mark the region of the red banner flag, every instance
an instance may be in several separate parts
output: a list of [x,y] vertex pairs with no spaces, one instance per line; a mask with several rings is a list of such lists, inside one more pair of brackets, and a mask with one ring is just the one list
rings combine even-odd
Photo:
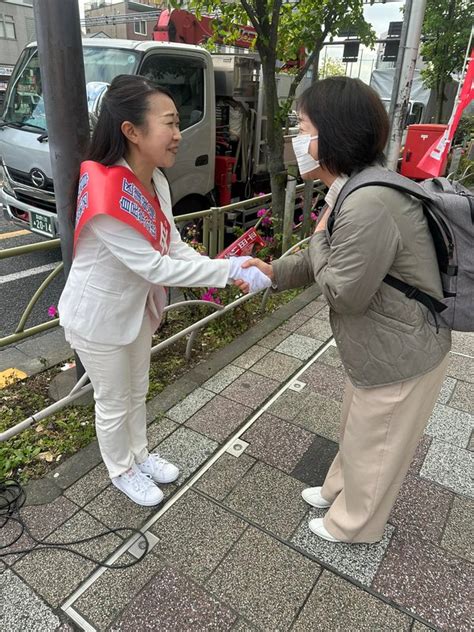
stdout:
[[254,227],[249,229],[224,250],[217,255],[216,258],[228,258],[232,256],[241,256],[252,255],[255,246],[264,246],[265,242],[256,231]]
[[448,127],[443,134],[429,149],[421,159],[418,165],[419,168],[429,173],[434,177],[439,176],[441,172],[441,168],[449,151],[452,141],[460,119],[465,108],[474,99],[474,49],[472,49],[462,86],[458,93],[452,115],[448,123]]

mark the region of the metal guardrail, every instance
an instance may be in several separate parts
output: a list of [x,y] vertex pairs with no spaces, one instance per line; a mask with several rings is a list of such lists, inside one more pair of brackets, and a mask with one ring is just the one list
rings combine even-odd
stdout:
[[[192,306],[198,304],[203,304],[215,310],[213,313],[199,320],[152,347],[151,352],[152,357],[185,336],[190,335],[187,345],[186,354],[190,353],[192,345],[198,332],[209,323],[258,294],[254,293],[242,296],[225,306],[215,304],[207,301],[197,300],[184,301],[167,306],[163,311],[167,312],[179,308]],[[92,384],[87,382],[87,373],[84,374],[72,389],[68,395],[51,405],[32,415],[0,434],[0,442],[10,439],[34,424],[57,412],[92,390]],[[310,239],[306,238],[293,246],[281,256],[286,256]]]
[[[240,210],[252,208],[256,209],[264,205],[271,208],[271,193],[219,207],[212,207],[205,210],[189,213],[175,217],[175,221],[186,222],[203,219],[202,234],[203,245],[210,257],[214,257],[224,249],[225,229],[225,214]],[[43,281],[30,300],[23,313],[13,334],[0,338],[0,349],[8,345],[16,343],[23,339],[43,332],[59,326],[59,318],[55,318],[49,321],[25,329],[26,323],[35,305],[45,290],[64,268],[61,262]],[[6,259],[36,252],[52,250],[60,247],[60,239],[52,239],[47,241],[0,250],[0,260]],[[296,191],[297,195],[303,193],[304,184],[297,186]]]

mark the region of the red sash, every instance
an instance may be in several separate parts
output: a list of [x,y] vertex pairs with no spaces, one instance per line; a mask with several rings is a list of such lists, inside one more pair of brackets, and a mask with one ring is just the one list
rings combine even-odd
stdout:
[[81,164],[80,177],[77,201],[76,220],[74,239],[74,248],[84,225],[93,217],[100,214],[107,214],[127,224],[139,232],[152,244],[153,248],[164,255],[168,253],[170,241],[170,224],[162,210],[157,198],[152,198],[131,170],[122,166],[114,166],[108,167],[93,161],[86,161]]

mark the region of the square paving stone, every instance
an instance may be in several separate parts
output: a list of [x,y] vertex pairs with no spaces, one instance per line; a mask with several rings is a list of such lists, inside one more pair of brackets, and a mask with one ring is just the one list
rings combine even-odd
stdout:
[[411,611],[437,629],[455,631],[472,630],[472,586],[474,582],[473,568],[471,564],[405,532],[395,535],[373,583],[372,588],[402,607]]
[[299,360],[274,351],[271,351],[252,366],[251,371],[256,373],[273,379],[279,382],[284,382],[300,368],[303,363]]
[[306,507],[301,495],[304,485],[280,471],[258,462],[244,477],[224,501],[225,505],[273,533],[285,538],[293,532],[306,512]]
[[277,390],[280,386],[278,382],[269,378],[247,371],[236,380],[221,393],[221,395],[234,401],[250,407],[254,409],[257,408]]
[[324,570],[291,631],[295,632],[319,631],[323,632],[341,630],[349,632],[393,632],[410,631],[411,618],[342,578]]
[[186,426],[220,443],[234,433],[253,412],[251,408],[236,403],[218,395],[204,406],[186,422]]
[[304,408],[309,389],[304,389],[303,391],[299,392],[287,389],[268,407],[267,412],[281,419],[289,421],[293,420],[297,415],[300,410]]
[[323,343],[319,340],[297,334],[292,334],[280,343],[275,349],[275,351],[297,358],[301,360],[306,360],[312,356],[319,349]]
[[458,353],[474,357],[474,333],[470,332],[458,332],[452,331],[452,351]]
[[83,506],[89,502],[111,483],[106,466],[102,463],[101,464],[92,469],[75,483],[65,490],[64,495],[74,502],[79,506]]
[[234,606],[239,612],[260,629],[267,631],[288,630],[296,614],[302,606],[320,572],[320,568],[316,563],[251,527],[243,536],[207,582],[206,587],[218,598]]
[[319,298],[313,301],[312,301],[298,312],[301,314],[307,315],[310,317],[314,316],[322,310],[328,307],[326,300],[319,300]]
[[460,381],[457,382],[449,404],[453,407],[465,411],[474,415],[474,384],[467,382]]
[[[96,567],[95,563],[65,550],[51,549],[38,549],[18,561],[14,567],[16,572],[38,593],[44,598],[46,602],[54,607],[58,607]],[[67,542],[100,534],[105,532],[106,528],[85,512],[80,512],[48,537],[49,542]],[[109,534],[79,545],[70,545],[71,548],[100,561],[104,560],[123,542],[114,534]]]
[[290,331],[280,326],[273,331],[269,334],[260,340],[258,344],[268,349],[273,349],[277,346],[290,335]]
[[243,533],[247,524],[237,517],[199,494],[189,491],[176,503],[151,527],[151,531],[160,539],[153,550],[175,567],[184,572],[195,580],[202,581],[207,578],[222,560],[228,551]]
[[206,437],[187,428],[181,427],[160,444],[160,453],[163,457],[177,465],[180,470],[180,474],[176,484],[181,484],[187,479],[218,449],[219,445]]
[[341,404],[339,401],[325,397],[315,392],[311,391],[308,386],[308,392],[305,401],[305,405],[295,418],[293,423],[330,440],[335,442],[339,441],[340,429]]
[[417,446],[412,462],[408,471],[409,474],[419,474],[425,458],[431,444],[432,438],[427,435],[423,435],[420,440]]
[[170,568],[166,568],[157,575],[153,579],[133,601],[111,628],[112,632],[130,632],[159,630],[163,632],[204,632],[225,632],[230,631],[237,616],[232,610],[209,595],[199,586]]
[[473,473],[474,463],[474,453],[447,443],[433,439],[420,472],[421,477],[434,481],[460,494],[464,494],[473,497],[474,493],[472,478],[469,473]]
[[342,401],[345,388],[346,379],[346,375],[344,371],[317,361],[312,365],[301,375],[299,379],[307,383],[313,389],[319,393],[329,398]]
[[440,542],[443,531],[453,499],[452,493],[434,484],[409,474],[405,479],[389,518],[390,523],[419,537],[436,543]]
[[474,513],[474,501],[470,499],[461,497],[456,497],[450,512],[440,546],[449,551],[474,563],[474,523],[473,519]]
[[307,322],[297,329],[295,333],[325,342],[332,336],[332,329],[327,321],[314,317],[307,321]]
[[243,619],[240,618],[232,628],[232,632],[256,632],[256,628],[252,626]]
[[446,377],[444,381],[440,392],[438,398],[438,403],[443,404],[448,404],[449,401],[452,395],[457,382],[454,378]]
[[18,577],[11,571],[0,572],[0,585],[1,621],[2,629],[6,632],[13,632],[17,631],[28,632],[54,632],[60,627],[60,620],[46,604]]
[[244,371],[244,369],[232,365],[228,365],[221,370],[203,384],[203,388],[204,388],[215,393],[219,393],[241,375]]
[[310,486],[318,486],[323,484],[328,470],[338,451],[338,445],[334,442],[322,437],[316,435],[312,443],[301,459],[295,466],[291,474],[294,477]]
[[201,388],[197,388],[180,402],[174,406],[167,412],[167,416],[172,420],[178,423],[183,423],[216,395],[212,392]]
[[246,453],[288,473],[291,472],[313,441],[314,435],[290,423],[265,413],[254,423],[254,425],[242,435],[242,439],[250,444],[246,450]]
[[23,520],[34,537],[38,539],[44,539],[79,510],[78,506],[63,496],[58,496],[53,502],[42,505],[32,505],[25,507],[20,510],[20,515]]
[[166,438],[179,428],[179,424],[164,417],[162,417],[149,425],[147,429],[148,447],[149,451],[154,451],[157,446]]
[[330,309],[328,305],[324,305],[317,313],[315,317],[319,319],[329,321],[330,311]]
[[[85,509],[109,528],[129,527],[127,528],[140,528],[152,514],[159,510],[160,506],[154,507],[143,507],[136,504],[114,486],[110,485],[84,507]],[[162,486],[163,493],[170,486]]]
[[438,439],[458,446],[464,448],[468,445],[471,434],[474,429],[474,415],[443,405],[436,404],[425,430],[425,434],[432,436]]
[[[73,608],[83,616],[99,631],[106,631],[112,622],[129,603],[133,601],[135,596],[156,574],[164,569],[164,563],[151,551],[135,565],[122,569],[108,569],[75,601]],[[136,558],[129,554],[124,554],[114,564],[123,564],[133,562]]]
[[357,581],[366,586],[370,585],[384,556],[393,533],[394,527],[390,525],[386,525],[381,542],[371,544],[358,544],[334,543],[321,539],[310,531],[308,525],[309,520],[323,517],[327,511],[320,509],[311,509],[293,536],[291,542],[303,551],[313,556],[319,561],[326,563],[339,573]]
[[298,328],[308,321],[309,317],[308,315],[303,314],[300,312],[295,314],[282,324],[281,327],[291,332],[295,332]]
[[195,487],[217,500],[223,500],[240,481],[245,474],[255,463],[254,459],[243,452],[238,458],[225,452],[198,481]]
[[233,359],[233,364],[241,368],[246,369],[250,368],[254,364],[268,353],[269,349],[259,345],[255,345],[244,353],[234,360]]
[[447,375],[460,380],[466,381],[472,383],[474,382],[474,373],[472,369],[472,358],[452,353],[450,355],[450,360],[447,372]]

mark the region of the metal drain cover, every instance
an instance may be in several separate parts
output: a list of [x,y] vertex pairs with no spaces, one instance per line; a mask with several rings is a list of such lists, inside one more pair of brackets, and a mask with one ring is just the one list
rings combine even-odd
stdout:
[[[140,537],[128,550],[127,552],[130,553],[138,559],[142,557],[144,553],[145,547],[145,543],[144,538]],[[143,535],[145,536],[147,540],[149,545],[148,552],[157,544],[159,540],[154,534],[147,530]]]
[[244,441],[241,439],[236,439],[232,444],[226,451],[226,452],[231,454],[237,457],[241,455],[245,450],[248,447],[249,443]]
[[298,392],[302,391],[305,387],[306,385],[307,384],[303,382],[298,380],[295,380],[288,389],[294,391]]

